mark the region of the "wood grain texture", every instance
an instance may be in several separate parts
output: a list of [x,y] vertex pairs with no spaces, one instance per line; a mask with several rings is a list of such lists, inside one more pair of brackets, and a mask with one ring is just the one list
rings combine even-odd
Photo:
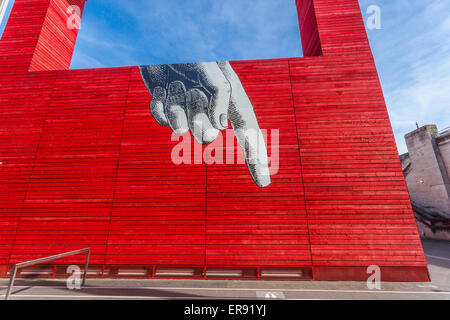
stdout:
[[[368,265],[379,265],[391,281],[424,281],[428,279],[426,263],[406,188],[384,99],[357,0],[300,0],[296,2],[305,57],[299,58],[231,62],[254,106],[261,128],[268,130],[267,141],[271,141],[273,130],[279,130],[279,169],[268,188],[261,189],[254,184],[245,164],[173,165],[170,152],[179,141],[171,141],[171,130],[157,125],[149,111],[150,97],[137,67],[68,70],[77,34],[66,27],[65,8],[71,4],[83,5],[84,1],[48,0],[16,0],[0,45],[0,242],[0,266],[85,247],[92,247],[91,263],[99,278],[117,267],[151,268],[159,266],[180,267],[249,267],[267,267],[312,269],[316,280],[362,280]],[[59,266],[84,262],[81,256],[54,262]],[[232,134],[234,153],[241,153]]]

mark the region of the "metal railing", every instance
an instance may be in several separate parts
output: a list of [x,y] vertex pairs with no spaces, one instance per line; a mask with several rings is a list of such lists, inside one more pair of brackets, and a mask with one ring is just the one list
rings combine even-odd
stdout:
[[69,256],[80,254],[85,252],[87,253],[83,277],[83,280],[80,286],[84,286],[86,281],[87,272],[90,254],[90,248],[86,248],[66,253],[56,255],[21,263],[14,265],[12,270],[10,279],[5,298],[5,300],[8,300],[10,294],[15,280],[16,274],[18,269],[27,267],[44,263],[62,258]]

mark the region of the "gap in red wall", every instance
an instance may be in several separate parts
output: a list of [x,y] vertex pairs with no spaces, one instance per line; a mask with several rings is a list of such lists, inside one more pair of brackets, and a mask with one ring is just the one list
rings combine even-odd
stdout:
[[105,0],[87,1],[71,67],[72,69],[127,66],[133,65],[178,63],[225,60],[243,60],[300,57],[302,53],[296,5],[294,0],[285,1],[273,0],[227,0],[221,1],[199,0],[187,1],[177,0],[170,1],[156,0],[138,0],[129,2]]

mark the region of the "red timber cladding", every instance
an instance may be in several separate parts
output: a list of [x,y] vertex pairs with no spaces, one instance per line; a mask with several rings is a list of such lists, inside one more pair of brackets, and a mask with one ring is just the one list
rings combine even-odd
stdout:
[[[411,213],[409,198],[400,166],[391,127],[378,83],[373,77],[375,70],[364,72],[352,59],[342,60],[338,68],[326,58],[315,66],[298,61],[292,61],[293,92],[302,159],[302,168],[307,206],[314,265],[342,265],[351,266],[375,264],[380,265],[424,265],[425,261],[420,242],[414,217]],[[327,76],[319,77],[325,71]]]
[[[315,7],[324,56],[313,59],[290,59],[296,120],[298,128],[312,252],[313,266],[365,266],[373,264],[381,266],[426,266],[425,259],[399,161],[391,126],[357,1],[335,1],[315,0]],[[324,273],[316,272],[316,278],[327,277]]]
[[[150,96],[144,85],[138,68],[132,68],[121,145],[120,158],[111,217],[106,260],[106,265],[138,265],[203,266],[205,259],[205,223],[206,169],[205,165],[174,165],[171,159],[172,150],[179,140],[171,142],[171,129],[160,127],[153,119],[149,111]],[[190,140],[190,134],[186,133],[185,137]]]
[[[71,29],[67,27],[67,22],[70,18],[73,11],[67,9],[72,5],[80,6],[81,14],[84,7],[85,0],[52,0],[49,4],[41,31],[33,56],[30,66],[30,71],[64,70],[69,69],[78,32],[77,28]],[[73,23],[73,18],[71,18]]]
[[[130,75],[130,68],[114,68],[116,69],[76,70],[58,72],[41,137],[24,204],[17,231],[14,248],[10,264],[91,246],[92,251],[91,264],[104,264],[114,189]],[[77,257],[58,261],[57,263],[82,263],[83,257]]]
[[[426,264],[402,172],[382,92],[357,1],[297,0],[305,58],[231,62],[253,103],[261,128],[268,130],[267,140],[270,157],[274,146],[275,130],[279,130],[279,162],[279,172],[272,176],[272,185],[264,190],[255,186],[245,164],[173,165],[171,158],[172,149],[179,141],[171,141],[171,130],[157,125],[149,111],[150,96],[142,81],[137,67],[104,69],[68,70],[76,34],[64,30],[63,7],[76,1],[56,0],[17,0],[0,44],[0,200],[0,266],[85,247],[92,247],[91,264],[103,267],[131,266],[264,267],[313,267],[315,280],[366,280],[366,266],[373,264],[383,267],[383,280],[427,280]],[[81,256],[54,262],[61,265],[84,262]],[[231,139],[236,153],[242,155],[233,135],[228,134],[223,140]],[[46,56],[46,48],[52,48],[54,57]],[[62,32],[55,38],[48,36],[58,30]],[[192,150],[199,146],[192,140]],[[31,69],[45,72],[27,72]]]
[[78,5],[82,11],[84,7],[85,0],[20,0],[15,1],[10,16],[0,43],[0,65],[3,69],[3,73],[8,71],[13,72],[60,70],[64,70],[69,68],[76,39],[78,33],[78,29],[72,29],[67,28],[67,20],[70,16],[66,9],[71,5]]
[[54,74],[23,74],[26,76],[13,78],[1,76],[0,97],[0,160],[2,164],[0,168],[0,265],[8,263],[12,248],[16,235],[20,213],[22,209],[32,169],[34,165],[40,138],[48,109],[48,104],[50,100],[50,94],[56,78]]

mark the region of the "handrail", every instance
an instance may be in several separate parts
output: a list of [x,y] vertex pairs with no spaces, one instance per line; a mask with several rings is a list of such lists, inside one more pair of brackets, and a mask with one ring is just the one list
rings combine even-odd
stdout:
[[39,259],[29,261],[17,264],[15,264],[13,268],[11,273],[11,277],[9,283],[5,298],[5,300],[8,300],[10,294],[15,280],[16,274],[18,269],[35,265],[55,260],[69,256],[79,254],[87,251],[85,266],[84,271],[83,280],[81,285],[84,286],[86,281],[87,272],[90,254],[90,248],[82,249],[66,253],[60,254]]

